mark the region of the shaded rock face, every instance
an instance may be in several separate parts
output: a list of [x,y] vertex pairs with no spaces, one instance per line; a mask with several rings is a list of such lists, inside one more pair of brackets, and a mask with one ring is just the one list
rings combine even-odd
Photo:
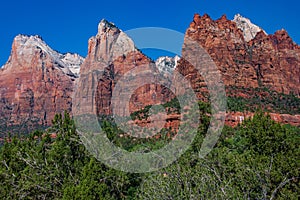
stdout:
[[[71,111],[72,101],[72,93],[77,78],[77,74],[72,72],[70,65],[78,67],[84,59],[79,56],[73,54],[63,55],[54,51],[42,41],[41,37],[35,36],[27,36],[19,35],[14,40],[10,57],[8,61],[3,67],[0,72],[0,127],[4,128],[8,126],[25,126],[21,131],[27,132],[27,126],[29,131],[37,126],[49,126],[55,114],[63,112],[64,110]],[[65,62],[66,56],[74,62]]]
[[[224,84],[227,86],[232,86],[248,88],[252,88],[265,87],[271,90],[287,94],[293,92],[296,96],[300,96],[300,81],[299,77],[300,71],[300,47],[292,41],[285,30],[278,31],[273,35],[267,35],[262,31],[257,33],[255,37],[249,42],[245,41],[243,31],[237,27],[236,22],[228,20],[225,15],[217,20],[213,20],[207,15],[201,16],[196,14],[193,21],[187,30],[185,37],[198,42],[210,55],[218,67],[223,77]],[[192,85],[197,91],[197,84],[203,81],[200,76],[196,75],[189,65],[184,62],[179,62],[178,69],[180,72],[191,78]],[[188,54],[189,49],[183,49],[183,53]]]

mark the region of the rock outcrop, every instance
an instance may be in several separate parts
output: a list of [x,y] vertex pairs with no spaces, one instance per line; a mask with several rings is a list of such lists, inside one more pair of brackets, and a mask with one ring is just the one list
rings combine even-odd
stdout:
[[[38,36],[27,36],[19,35],[14,40],[10,57],[6,64],[0,70],[0,127],[3,131],[6,127],[16,126],[31,130],[38,125],[49,126],[55,114],[66,110],[72,113],[72,106],[79,107],[81,112],[88,113],[97,113],[101,115],[111,115],[114,105],[118,105],[117,113],[121,115],[130,112],[138,111],[148,105],[162,104],[171,100],[175,95],[166,87],[161,85],[158,80],[167,78],[166,84],[183,84],[171,75],[176,70],[190,82],[199,99],[207,101],[209,97],[205,81],[193,66],[185,59],[163,57],[154,62],[136,48],[133,41],[122,31],[113,24],[103,20],[99,23],[97,35],[88,40],[88,54],[85,60],[77,54],[61,54],[53,50]],[[204,48],[211,57],[221,74],[228,95],[242,97],[246,99],[253,95],[257,88],[266,88],[270,91],[287,94],[291,93],[300,98],[300,47],[293,41],[285,30],[278,31],[272,35],[268,35],[260,28],[252,23],[247,19],[237,15],[233,21],[229,20],[224,16],[217,20],[213,20],[207,15],[201,16],[196,14],[185,34],[185,41],[192,40]],[[274,120],[300,126],[299,116],[272,114]],[[178,116],[171,113],[167,118],[166,127],[178,127]],[[235,114],[229,113],[226,122],[235,126],[243,114]],[[114,95],[114,89],[118,86],[123,86],[122,95]],[[182,55],[186,55],[194,51],[184,44]],[[152,84],[145,84],[149,74],[153,75]],[[123,96],[131,97],[128,102]],[[74,99],[74,87],[77,87]],[[141,123],[148,124],[147,120]],[[257,96],[263,96],[263,92]]]
[[[38,36],[30,36],[18,35],[13,42],[11,54],[7,62],[0,71],[0,126],[2,130],[6,127],[18,126],[19,131],[30,131],[38,126],[49,126],[55,114],[63,112],[64,110],[71,111],[73,90],[78,74],[78,69],[84,59],[76,54],[67,54],[63,55],[53,50]],[[10,127],[8,130],[12,131]]]
[[[96,36],[89,39],[88,50],[88,54],[84,62],[81,67],[80,78],[77,91],[75,98],[75,104],[76,114],[85,113],[93,113],[97,112],[100,115],[112,115],[113,100],[119,109],[115,113],[122,114],[139,110],[143,108],[147,105],[159,104],[168,101],[173,97],[166,87],[156,84],[145,84],[148,73],[153,74],[159,78],[160,74],[154,63],[145,55],[135,48],[133,41],[122,31],[113,24],[103,19],[99,24],[98,28],[98,32]],[[120,79],[126,77],[124,85],[120,85],[123,89],[124,95],[119,94],[113,95],[113,90]],[[128,101],[122,97],[124,96],[131,97]]]
[[[273,35],[267,35],[262,31],[258,32],[254,38],[248,42],[245,40],[243,32],[234,21],[229,20],[224,16],[217,20],[213,20],[207,15],[201,16],[196,14],[193,21],[187,30],[185,37],[191,40],[196,41],[207,51],[218,67],[222,75],[225,86],[228,87],[234,86],[244,88],[267,88],[273,91],[286,94],[293,93],[299,97],[300,95],[300,81],[299,77],[300,71],[300,47],[294,43],[285,30],[278,31]],[[196,84],[204,81],[194,72],[186,62],[180,62],[177,67],[180,72],[188,77],[192,77],[191,81],[195,89],[200,86]],[[187,55],[189,50],[182,49]]]
[[243,18],[240,14],[236,14],[238,15],[235,15],[233,20],[232,21],[236,23],[237,27],[241,30],[242,30],[245,41],[247,42],[253,39],[254,39],[258,32],[264,32],[266,35],[266,32],[256,25],[254,24],[248,19],[244,17]]
[[[225,123],[230,126],[234,127],[242,123],[245,119],[252,118],[254,115],[254,113],[248,112],[232,112],[227,114]],[[269,113],[270,117],[275,121],[284,124],[290,124],[294,126],[300,126],[300,115],[279,114],[277,113]]]
[[159,57],[155,62],[156,66],[162,74],[166,76],[166,77],[171,76],[172,76],[173,72],[177,66],[178,62],[180,59],[180,57],[176,55],[175,57],[171,57],[167,56],[163,57]]

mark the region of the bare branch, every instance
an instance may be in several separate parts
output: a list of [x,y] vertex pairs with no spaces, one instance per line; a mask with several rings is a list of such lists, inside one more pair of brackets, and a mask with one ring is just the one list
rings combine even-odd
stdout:
[[282,188],[288,183],[291,181],[296,179],[300,177],[293,177],[289,179],[288,179],[285,177],[283,181],[277,186],[279,187],[276,187],[274,191],[272,193],[270,200],[273,200],[275,197],[278,191]]

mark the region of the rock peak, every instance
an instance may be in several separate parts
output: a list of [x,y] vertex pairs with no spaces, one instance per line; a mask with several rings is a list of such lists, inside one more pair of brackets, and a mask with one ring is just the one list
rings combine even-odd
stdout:
[[258,26],[252,23],[249,19],[244,17],[239,14],[236,14],[234,17],[234,19],[232,21],[236,23],[237,27],[241,30],[242,30],[245,41],[247,41],[247,42],[251,40],[255,37],[258,32],[263,31],[266,35],[265,31]]
[[55,66],[61,70],[66,74],[72,76],[79,76],[79,72],[80,66],[83,62],[84,58],[77,54],[68,53],[62,54],[54,50],[48,46],[41,36],[37,35],[31,35],[33,36],[19,34],[14,38],[12,48],[12,52],[7,62],[3,67],[5,69],[13,69],[17,64],[12,63],[22,63],[21,67],[25,66],[30,67],[36,65],[36,63],[32,63],[35,59],[38,63],[41,60],[35,58],[38,57],[41,59],[48,57],[50,62],[52,62]]
[[155,62],[156,66],[159,70],[161,72],[164,74],[167,73],[171,75],[177,66],[180,59],[180,58],[177,54],[175,57],[171,57],[167,56],[159,57]]
[[209,15],[206,13],[203,15],[203,19],[207,19],[205,18],[211,19]]
[[41,36],[37,35],[26,35],[21,34],[17,35],[14,39],[14,43],[16,43],[20,45],[25,45],[25,44],[27,45],[42,46],[46,45]]
[[219,20],[223,21],[227,21],[228,20],[226,14],[223,14]]
[[[97,35],[90,38],[88,46],[88,56],[86,56],[91,58],[90,62],[94,62],[95,58],[97,62],[110,63],[114,61],[114,60],[123,55],[127,55],[128,53],[136,50],[134,43],[130,37],[125,33],[117,27],[112,22],[108,22],[106,19],[102,19],[98,25],[98,31]],[[89,71],[90,68],[84,65],[83,69]]]
[[200,23],[201,21],[201,16],[198,14],[194,14],[193,22],[196,24]]
[[282,30],[278,30],[273,34],[278,35],[283,35],[281,36],[285,35],[289,37],[288,32],[284,29],[280,29]]
[[281,30],[276,31],[273,36],[270,37],[273,37],[276,41],[278,42],[276,42],[279,48],[284,49],[292,49],[299,48],[299,47],[292,39],[289,35],[287,31],[285,29],[281,29]]
[[114,23],[110,22],[105,19],[102,19],[99,24],[98,27],[98,34],[104,33],[108,31],[108,30],[113,28],[118,29],[115,25]]

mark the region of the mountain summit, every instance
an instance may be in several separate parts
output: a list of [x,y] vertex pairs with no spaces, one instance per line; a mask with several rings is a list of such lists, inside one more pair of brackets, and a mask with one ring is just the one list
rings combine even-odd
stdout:
[[9,69],[14,66],[18,65],[22,68],[27,67],[32,67],[32,65],[25,65],[28,64],[33,64],[32,56],[39,54],[42,59],[47,58],[51,59],[57,68],[61,70],[66,74],[72,76],[78,76],[80,67],[84,59],[77,54],[73,54],[69,53],[65,54],[58,53],[58,52],[52,49],[43,41],[41,37],[36,35],[34,36],[19,35],[14,38],[12,48],[12,52],[8,61],[3,67],[3,69]]
[[[166,87],[156,84],[144,84],[145,78],[138,73],[148,70],[154,74],[162,74],[166,77],[172,76],[172,72],[176,70],[189,80],[199,99],[208,97],[205,83],[197,71],[188,63],[184,59],[164,57],[158,59],[155,63],[135,47],[133,40],[112,23],[102,19],[98,25],[97,34],[88,40],[88,53],[85,59],[76,54],[62,54],[52,49],[38,36],[32,36],[18,35],[14,40],[10,57],[0,72],[0,129],[13,131],[11,127],[16,126],[18,131],[22,127],[32,131],[36,125],[49,126],[55,114],[66,110],[72,113],[73,106],[79,106],[87,113],[96,111],[102,115],[111,115],[111,110],[113,89],[121,78],[126,75],[129,77],[126,84],[127,89],[136,89],[134,94],[129,94],[128,90],[124,90],[125,95],[131,95],[129,110],[133,112],[141,109],[148,105],[160,104],[170,101],[175,95]],[[300,68],[300,47],[295,43],[284,29],[268,35],[260,28],[247,19],[239,15],[235,16],[234,20],[229,20],[225,15],[215,21],[206,14],[202,16],[196,13],[185,34],[185,39],[193,39],[206,50],[213,60],[221,73],[226,90],[228,96],[244,98],[245,102],[255,100],[259,97],[274,98],[268,105],[273,112],[272,107],[275,100],[280,101],[282,95],[294,94],[295,98],[300,98],[299,80]],[[284,118],[277,116],[278,120],[287,123],[300,124],[300,117],[290,115]],[[188,55],[192,50],[183,45],[182,55]],[[173,84],[181,84],[181,82],[170,78]],[[121,106],[123,99],[113,99]],[[77,86],[78,95],[73,94]],[[79,99],[74,102],[74,96]],[[119,109],[119,113],[126,112]],[[169,124],[174,123],[170,119]],[[94,84],[96,80],[98,84]]]
[[67,110],[71,113],[72,98],[71,98],[74,86],[79,74],[80,66],[84,59],[77,54],[61,54],[51,48],[38,36],[33,36],[19,35],[14,38],[11,54],[7,62],[0,71],[0,126],[3,131],[7,127],[15,126],[20,131],[34,130],[36,126],[49,126],[55,114]]
[[[90,38],[88,44],[88,54],[84,62],[81,67],[80,76],[77,87],[79,88],[77,93],[75,95],[76,103],[73,105],[77,108],[81,108],[79,112],[83,111],[87,113],[95,112],[96,110],[101,114],[112,114],[112,107],[111,105],[113,88],[122,77],[129,73],[131,78],[128,82],[127,88],[133,88],[137,89],[131,98],[136,100],[129,103],[130,110],[138,110],[147,105],[161,103],[166,96],[172,96],[167,92],[163,94],[162,86],[144,86],[144,82],[143,78],[134,74],[147,69],[154,71],[152,72],[158,74],[158,69],[155,69],[154,64],[149,58],[136,48],[132,39],[128,35],[118,28],[112,23],[105,20],[101,20],[98,26],[98,31],[97,35]],[[117,99],[120,105],[125,104],[124,99]],[[95,88],[94,80],[98,80],[99,85]],[[96,107],[94,102],[95,98],[98,99]],[[97,88],[98,94],[92,92]],[[154,97],[153,93],[158,93],[158,95]],[[135,72],[130,71],[135,69]]]
[[235,22],[240,30],[242,30],[244,37],[245,41],[247,41],[247,42],[251,40],[255,37],[258,32],[263,31],[266,35],[266,32],[258,26],[254,24],[247,18],[243,17],[239,14],[236,14],[234,17],[233,22]]

